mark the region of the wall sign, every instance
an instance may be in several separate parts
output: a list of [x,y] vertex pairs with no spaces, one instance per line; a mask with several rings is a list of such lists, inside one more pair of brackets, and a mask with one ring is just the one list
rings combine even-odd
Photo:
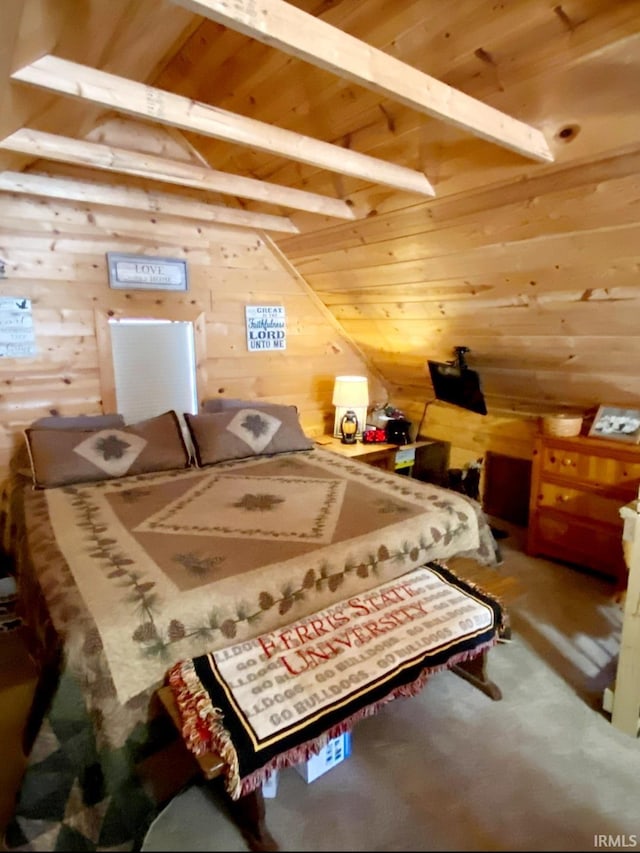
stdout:
[[21,357],[30,357],[36,355],[36,349],[31,304],[29,299],[17,297],[0,297],[0,357],[16,358]]
[[112,289],[130,289],[180,291],[188,290],[187,266],[185,260],[146,256],[112,253],[107,253],[109,284]]
[[286,323],[284,306],[259,306],[249,305],[245,307],[248,351],[281,350],[286,350]]

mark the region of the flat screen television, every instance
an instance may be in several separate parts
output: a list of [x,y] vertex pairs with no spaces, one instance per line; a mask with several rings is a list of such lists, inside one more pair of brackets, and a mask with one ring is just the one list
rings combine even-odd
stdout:
[[445,363],[433,361],[427,362],[436,399],[482,415],[487,415],[486,403],[482,390],[479,374],[465,365],[463,359],[459,358],[459,363]]

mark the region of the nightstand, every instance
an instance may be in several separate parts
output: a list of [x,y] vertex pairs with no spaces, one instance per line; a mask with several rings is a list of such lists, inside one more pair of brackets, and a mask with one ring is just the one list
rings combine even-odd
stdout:
[[349,458],[390,471],[411,476],[417,453],[420,448],[429,446],[434,443],[430,441],[419,441],[404,445],[399,445],[384,443],[367,443],[343,444],[340,439],[327,435],[314,440],[319,447]]

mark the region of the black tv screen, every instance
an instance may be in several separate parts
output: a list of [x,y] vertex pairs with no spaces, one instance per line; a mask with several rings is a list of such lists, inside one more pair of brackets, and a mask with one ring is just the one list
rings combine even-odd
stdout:
[[468,410],[483,415],[488,414],[479,376],[477,372],[467,367],[454,364],[428,361],[430,375],[436,399]]

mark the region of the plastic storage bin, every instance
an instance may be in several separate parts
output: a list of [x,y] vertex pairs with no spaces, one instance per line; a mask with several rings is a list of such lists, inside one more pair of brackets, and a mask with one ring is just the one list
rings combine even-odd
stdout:
[[306,782],[310,783],[346,759],[351,753],[351,732],[346,732],[328,742],[317,755],[313,755],[305,762],[296,765],[297,772],[304,778]]

